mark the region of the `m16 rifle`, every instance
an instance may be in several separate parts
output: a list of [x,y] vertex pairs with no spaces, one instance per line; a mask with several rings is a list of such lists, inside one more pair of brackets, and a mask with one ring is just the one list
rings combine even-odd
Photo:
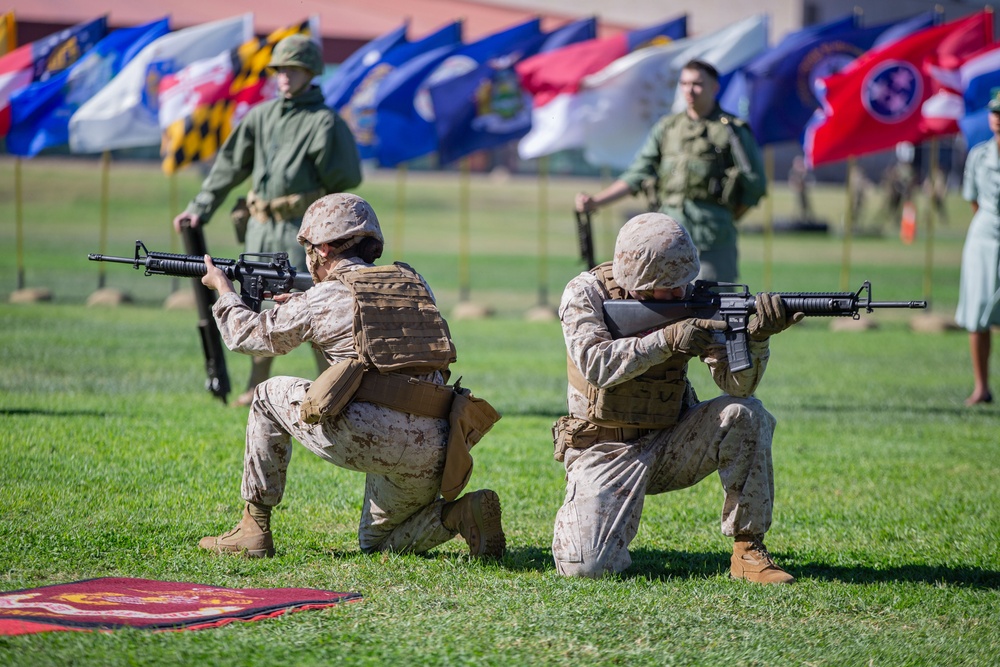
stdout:
[[[309,274],[298,271],[290,264],[287,253],[277,253],[241,254],[238,259],[212,258],[213,263],[231,280],[240,284],[240,295],[245,304],[256,312],[260,311],[263,300],[295,290],[305,291],[314,285]],[[207,273],[204,255],[149,252],[141,240],[136,240],[134,257],[121,257],[89,253],[88,260],[127,264],[136,269],[145,268],[145,275],[157,275],[199,278]],[[211,303],[199,300],[199,311],[209,310],[200,314],[199,329],[206,361],[207,389],[225,402],[230,388],[219,333],[210,312]]]
[[[724,320],[727,324],[724,336],[731,371],[737,372],[751,367],[747,336],[747,328],[750,316],[756,312],[756,297],[750,293],[747,285],[697,281],[689,297],[678,300],[655,300],[616,299],[604,301],[605,321],[613,338],[639,335],[678,320],[693,318]],[[927,307],[927,301],[898,301],[876,302],[871,299],[871,283],[866,280],[857,292],[814,292],[776,293],[782,300],[788,314],[802,312],[807,316],[848,316],[858,320],[861,309],[870,314],[877,308],[899,308],[922,309]],[[740,287],[743,291],[731,291]]]

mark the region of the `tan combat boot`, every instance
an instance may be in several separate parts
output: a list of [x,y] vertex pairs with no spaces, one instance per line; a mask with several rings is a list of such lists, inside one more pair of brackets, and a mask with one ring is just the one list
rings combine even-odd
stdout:
[[219,536],[210,536],[202,538],[199,543],[199,547],[219,554],[231,553],[249,558],[273,557],[275,553],[270,529],[264,530],[250,513],[250,507],[248,503],[245,507],[242,519],[233,529]]
[[794,577],[776,565],[763,543],[762,536],[745,535],[736,537],[731,561],[731,577],[762,584],[790,584],[795,581]]
[[457,500],[446,504],[442,514],[442,522],[447,529],[457,531],[466,541],[470,549],[470,555],[474,557],[491,558],[501,558],[505,552],[506,540],[501,523],[501,506],[497,493],[491,490],[480,490],[466,494]]

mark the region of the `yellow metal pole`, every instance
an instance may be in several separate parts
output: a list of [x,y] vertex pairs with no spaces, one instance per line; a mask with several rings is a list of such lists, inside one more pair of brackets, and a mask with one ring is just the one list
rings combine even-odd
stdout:
[[470,296],[469,255],[470,242],[469,237],[469,193],[470,165],[467,157],[461,160],[459,215],[459,302],[464,303],[468,301]]
[[855,169],[855,157],[850,157],[847,163],[847,173],[845,181],[845,190],[846,196],[845,203],[843,233],[843,248],[840,287],[842,291],[847,291],[850,287],[850,267],[851,245],[853,230],[853,217],[851,192]]
[[[107,251],[108,221],[108,214],[110,158],[110,151],[104,151],[102,155],[101,185],[100,223],[99,244],[100,252],[104,255]],[[104,288],[106,283],[106,266],[104,262],[99,262],[98,289]]]
[[23,204],[21,162],[20,156],[15,159],[14,171],[15,183],[15,208],[16,242],[17,280],[17,290],[24,289],[25,285],[24,253],[23,232]]
[[765,164],[765,174],[767,182],[771,187],[765,201],[765,213],[763,247],[763,289],[767,292],[771,291],[772,285],[774,218],[774,153],[773,146],[767,145],[764,152]]
[[[168,225],[170,240],[171,253],[177,253],[178,235],[173,232],[173,218],[179,211],[179,198],[176,171],[170,171],[168,178]],[[171,293],[175,292],[179,290],[180,278],[174,277],[171,281]]]
[[547,285],[548,277],[547,255],[548,225],[548,156],[541,156],[539,160],[539,198],[538,211],[539,219],[538,223],[539,269],[538,279],[539,283],[539,306],[544,307],[548,305]]
[[934,204],[934,198],[936,194],[938,163],[938,138],[932,138],[930,142],[930,152],[929,175],[931,185],[930,200],[926,203],[927,221],[923,291],[924,300],[930,301],[931,297],[934,245],[936,208]]
[[397,167],[396,191],[395,230],[394,240],[395,254],[396,259],[401,261],[404,256],[405,204],[405,198],[406,184],[408,168],[404,162]]

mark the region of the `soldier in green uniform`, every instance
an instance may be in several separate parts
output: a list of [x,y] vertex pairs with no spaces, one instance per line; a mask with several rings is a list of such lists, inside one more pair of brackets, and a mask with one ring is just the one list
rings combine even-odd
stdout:
[[[292,35],[280,41],[274,48],[269,66],[276,76],[279,97],[253,107],[225,141],[200,191],[173,223],[177,232],[184,225],[195,227],[208,221],[232,189],[249,177],[251,188],[246,200],[250,215],[243,233],[237,226],[237,237],[245,236],[246,253],[287,252],[291,263],[302,271],[306,269],[304,252],[296,239],[303,215],[310,204],[327,194],[342,192],[358,186],[362,179],[359,154],[353,135],[344,120],[326,106],[320,88],[310,82],[324,70],[320,48],[305,35]],[[270,376],[272,357],[254,357],[246,392],[234,402],[238,405],[249,405],[255,386]],[[317,352],[317,364],[321,372],[326,366],[321,354]]]
[[680,222],[689,232],[698,251],[701,268],[698,279],[732,282],[738,278],[737,232],[735,222],[766,193],[766,180],[759,148],[745,122],[721,110],[716,100],[719,89],[718,72],[711,64],[692,59],[681,70],[680,85],[688,108],[683,112],[662,117],[653,127],[632,165],[612,184],[594,196],[579,192],[575,202],[577,211],[589,212],[629,195],[636,195],[648,181],[655,180],[659,211]]

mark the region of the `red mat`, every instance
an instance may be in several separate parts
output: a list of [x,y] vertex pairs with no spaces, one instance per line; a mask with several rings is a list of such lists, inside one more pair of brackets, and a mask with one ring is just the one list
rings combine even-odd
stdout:
[[64,584],[0,593],[0,635],[13,635],[52,631],[77,631],[106,630],[129,627],[158,630],[195,630],[215,627],[236,621],[252,621],[275,617],[288,612],[327,607],[361,599],[360,593],[338,592],[306,588],[234,589],[179,582],[169,582],[132,578],[98,578]]

